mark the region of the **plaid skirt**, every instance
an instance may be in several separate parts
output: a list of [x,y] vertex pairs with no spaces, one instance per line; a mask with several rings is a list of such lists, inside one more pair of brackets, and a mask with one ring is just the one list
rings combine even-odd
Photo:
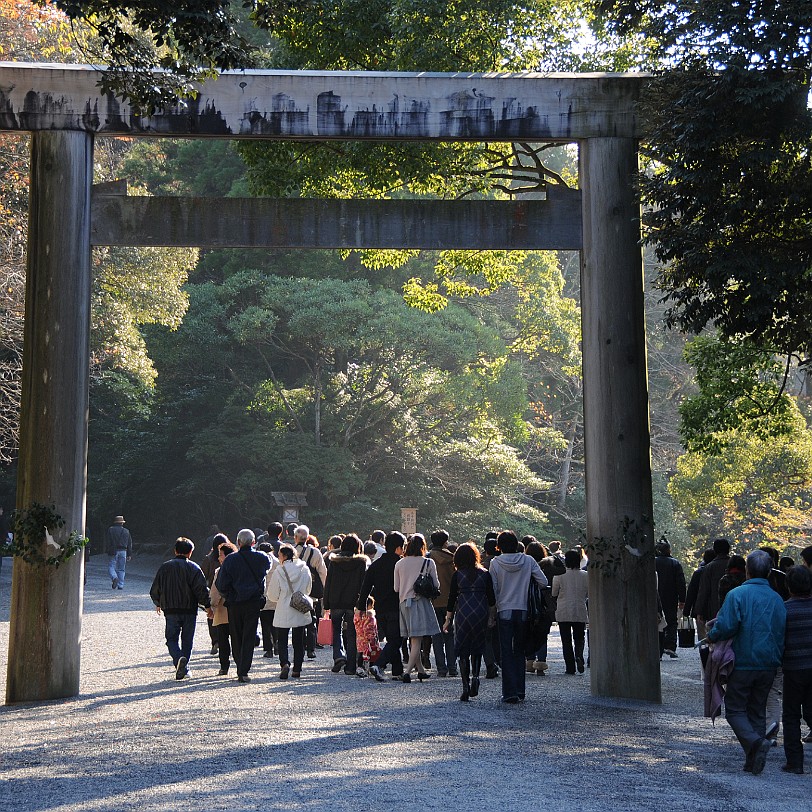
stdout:
[[435,610],[430,600],[422,596],[400,602],[399,610],[400,632],[403,637],[415,637],[430,636],[441,633],[437,619]]

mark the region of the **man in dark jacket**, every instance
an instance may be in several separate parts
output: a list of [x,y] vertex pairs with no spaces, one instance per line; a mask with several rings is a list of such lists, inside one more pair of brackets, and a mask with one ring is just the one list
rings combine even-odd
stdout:
[[657,575],[658,592],[667,624],[665,630],[660,632],[660,658],[664,653],[673,658],[677,658],[677,622],[678,612],[684,607],[686,595],[686,584],[683,568],[679,561],[671,556],[670,545],[665,541],[660,541],[655,546],[655,567]]
[[[689,617],[696,617],[696,603],[698,596],[699,587],[704,568],[709,562],[713,560],[715,553],[709,548],[704,551],[702,563],[699,566],[693,573],[686,591],[686,597],[683,612],[684,616]],[[704,639],[706,632],[704,623],[697,623],[697,631],[698,639]]]
[[188,664],[192,650],[197,617],[198,606],[204,606],[211,616],[209,591],[201,568],[190,560],[195,546],[189,539],[182,537],[175,541],[175,557],[159,567],[150,590],[150,596],[159,615],[163,612],[165,619],[165,630],[166,644],[176,670],[175,678],[180,680],[188,675]]
[[354,620],[354,611],[369,562],[368,558],[361,553],[362,543],[356,534],[348,534],[341,542],[340,551],[331,558],[324,587],[323,604],[325,609],[330,611],[333,630],[333,672],[337,673],[344,667],[344,674],[366,676],[366,672],[359,667]]
[[115,516],[112,525],[105,531],[105,551],[109,560],[109,574],[111,578],[113,589],[123,590],[124,584],[126,564],[132,557],[132,539],[129,530],[124,527],[125,521],[124,516]]
[[718,538],[713,541],[714,559],[703,568],[695,609],[695,617],[699,623],[705,623],[717,615],[720,607],[719,594],[719,581],[726,574],[728,563],[730,559],[730,542],[725,538]]
[[402,641],[400,633],[399,604],[399,595],[394,589],[394,568],[403,555],[406,539],[402,533],[394,531],[386,535],[384,543],[385,553],[372,564],[366,572],[356,607],[360,611],[365,611],[367,599],[371,594],[374,598],[380,640],[385,639],[386,643],[376,663],[370,667],[370,673],[380,682],[383,678],[383,671],[388,663],[392,665],[392,678],[403,676],[403,664],[400,650]]
[[224,598],[228,611],[233,658],[236,664],[238,681],[244,683],[252,681],[248,675],[252,663],[260,614],[265,602],[265,576],[271,565],[270,557],[252,549],[255,539],[253,531],[247,528],[239,531],[237,536],[238,552],[228,556],[224,559],[215,582],[217,589]]

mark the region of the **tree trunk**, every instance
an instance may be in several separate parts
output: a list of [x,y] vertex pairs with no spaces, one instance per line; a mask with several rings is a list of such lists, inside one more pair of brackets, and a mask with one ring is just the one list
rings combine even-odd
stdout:
[[[92,136],[82,132],[44,131],[32,135],[30,203],[17,507],[28,508],[33,501],[53,506],[67,523],[55,540],[65,539],[74,530],[84,534],[86,489],[90,303],[90,193],[92,177]],[[19,557],[14,561],[6,702],[39,701],[78,695],[79,691],[83,556],[79,553],[58,568],[25,564]]]

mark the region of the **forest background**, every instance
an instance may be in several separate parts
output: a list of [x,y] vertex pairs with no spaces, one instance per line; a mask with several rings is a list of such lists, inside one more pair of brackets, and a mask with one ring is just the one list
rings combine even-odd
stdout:
[[[300,515],[318,534],[400,527],[400,508],[417,506],[419,530],[446,527],[458,542],[504,526],[569,545],[585,541],[578,254],[570,252],[208,251],[185,249],[94,249],[88,532],[95,547],[114,514],[124,514],[137,542],[168,543],[179,534],[201,541],[212,522],[229,532],[281,518],[271,492],[305,492],[308,504]],[[809,543],[812,459],[806,337],[731,323],[729,312],[693,316],[686,255],[662,238],[677,162],[667,151],[680,123],[651,116],[653,137],[643,148],[649,210],[645,268],[655,526],[688,565],[714,535],[727,534],[744,550],[768,542],[791,554]],[[471,2],[312,2],[264,2],[250,12],[239,4],[208,4],[227,8],[254,66],[286,68],[472,71],[507,70],[675,70],[674,35],[624,4]],[[546,144],[327,144],[96,138],[96,182],[126,178],[130,193],[204,196],[517,198],[543,194],[550,183],[577,186],[576,148]],[[0,59],[11,61],[111,63],[121,56],[110,43],[127,42],[130,63],[163,64],[182,76],[187,66],[163,36],[147,31],[125,3],[45,3],[0,0]],[[0,505],[13,506],[24,293],[28,160],[28,137],[0,133],[0,290],[0,377]],[[801,252],[802,268],[770,253],[762,261],[801,278],[809,258]],[[729,186],[709,190],[712,201],[734,199]],[[787,284],[772,299],[766,323],[775,322],[775,301],[787,298]],[[667,82],[655,87],[654,96],[675,92]],[[728,266],[723,301],[733,300]],[[111,39],[111,24],[131,40]],[[752,295],[737,311],[753,310]]]

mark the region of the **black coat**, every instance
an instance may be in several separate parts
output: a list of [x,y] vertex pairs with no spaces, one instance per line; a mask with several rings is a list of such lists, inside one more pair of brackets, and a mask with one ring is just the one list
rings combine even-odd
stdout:
[[353,609],[356,605],[366,571],[369,560],[365,555],[349,555],[339,552],[331,558],[324,587],[323,602],[324,608],[328,610],[344,610]]
[[394,589],[394,567],[401,558],[396,553],[386,552],[381,557],[374,561],[366,572],[357,602],[357,608],[363,611],[366,607],[366,601],[371,593],[375,599],[375,608],[377,613],[399,613],[399,595]]
[[177,556],[159,566],[150,591],[150,596],[154,604],[162,609],[165,614],[177,614],[196,613],[199,606],[210,607],[209,591],[201,568],[184,556]]
[[686,583],[683,568],[679,561],[670,556],[656,556],[655,565],[658,581],[658,591],[664,614],[669,619],[676,618],[678,605],[685,602],[686,594]]

